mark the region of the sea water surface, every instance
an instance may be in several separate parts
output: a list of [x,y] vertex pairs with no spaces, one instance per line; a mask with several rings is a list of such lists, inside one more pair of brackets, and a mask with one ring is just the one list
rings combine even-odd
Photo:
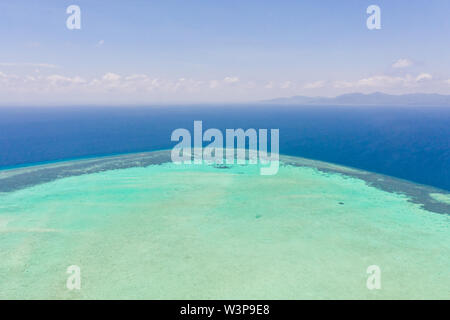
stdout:
[[[162,299],[449,299],[450,269],[449,195],[435,190],[363,171],[300,158],[283,156],[279,174],[272,176],[260,176],[259,165],[177,165],[169,162],[169,151],[162,151],[106,158],[74,161],[23,168],[0,172],[0,181],[6,189],[0,193],[0,298],[5,299],[127,299],[131,298]],[[80,290],[68,290],[66,269],[72,265],[81,267],[82,281]],[[368,267],[374,265],[381,269],[381,290],[369,290],[366,285]],[[422,204],[411,201],[410,191],[436,195],[423,200]],[[438,213],[424,209],[425,202],[438,202],[447,213]],[[383,181],[398,192],[388,192],[371,185],[376,181]]]
[[213,128],[224,130],[228,128],[280,128],[280,153],[325,161],[392,176],[450,191],[450,107],[349,107],[233,105],[227,106],[209,105],[205,106],[119,107],[95,107],[33,108],[13,107],[0,109],[0,167],[12,166],[43,161],[50,161],[82,157],[168,149],[176,144],[170,141],[171,132],[179,127],[193,131],[193,120],[202,120],[204,129]]

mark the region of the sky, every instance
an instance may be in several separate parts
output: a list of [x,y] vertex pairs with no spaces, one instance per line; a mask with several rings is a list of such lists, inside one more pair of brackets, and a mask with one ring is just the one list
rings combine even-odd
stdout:
[[[52,0],[0,1],[0,106],[27,105],[117,105],[181,103],[214,103],[247,102],[298,95],[313,96],[333,96],[354,92],[383,92],[393,94],[418,93],[433,93],[450,94],[450,0],[370,0],[306,0],[288,1],[244,0],[156,0],[152,1]],[[366,12],[368,5],[378,5],[381,10],[381,29],[369,30],[365,22],[370,15]],[[70,15],[65,10],[71,5],[80,6],[81,29],[67,29],[66,22]]]

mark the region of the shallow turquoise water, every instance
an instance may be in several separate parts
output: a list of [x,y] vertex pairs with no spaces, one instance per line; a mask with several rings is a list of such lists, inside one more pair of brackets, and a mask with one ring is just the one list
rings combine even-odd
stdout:
[[[361,298],[365,299],[392,298],[450,298],[450,241],[449,216],[426,211],[403,195],[387,192],[369,186],[362,180],[335,173],[324,173],[310,167],[282,166],[276,176],[260,176],[258,166],[233,166],[225,170],[206,165],[184,166],[167,164],[129,168],[68,177],[18,190],[0,194],[0,298],[52,299],[117,298],[184,299],[246,299]],[[69,291],[66,287],[66,268],[71,265],[81,266],[82,290]],[[381,270],[382,289],[370,291],[366,286],[366,268],[377,264]]]

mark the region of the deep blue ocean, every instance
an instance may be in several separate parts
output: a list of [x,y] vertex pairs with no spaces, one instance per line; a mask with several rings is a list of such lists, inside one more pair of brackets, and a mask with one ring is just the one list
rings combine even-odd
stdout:
[[450,108],[440,107],[351,107],[252,106],[227,106],[129,107],[95,107],[33,108],[13,107],[0,109],[0,167],[8,167],[32,163],[95,156],[171,148],[177,143],[169,141],[172,131],[177,128],[185,128],[193,132],[193,120],[203,120],[203,129],[216,128],[223,130],[227,128],[280,128],[280,153],[325,161],[384,174],[443,189],[450,190]]

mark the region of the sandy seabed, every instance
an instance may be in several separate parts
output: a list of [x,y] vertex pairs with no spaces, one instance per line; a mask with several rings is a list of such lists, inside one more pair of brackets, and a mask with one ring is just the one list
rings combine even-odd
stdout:
[[[276,176],[260,176],[258,165],[177,165],[169,163],[139,165],[139,155],[135,155],[136,166],[90,171],[77,175],[61,175],[45,180],[45,170],[37,174],[32,167],[3,171],[0,175],[0,184],[18,180],[22,187],[0,192],[0,299],[7,299],[323,299],[450,299],[450,215],[429,211],[403,194],[381,190],[356,177],[341,172],[325,172],[314,167],[292,165],[292,157],[283,162]],[[66,268],[74,264],[81,268],[81,290],[68,290]],[[366,268],[377,264],[381,270],[381,290],[368,290]],[[73,165],[77,161],[46,165],[46,170]],[[33,183],[25,179],[33,172],[33,178],[45,181]],[[90,167],[99,165],[93,159]],[[113,161],[124,161],[122,156]],[[438,200],[449,195],[439,195]]]

